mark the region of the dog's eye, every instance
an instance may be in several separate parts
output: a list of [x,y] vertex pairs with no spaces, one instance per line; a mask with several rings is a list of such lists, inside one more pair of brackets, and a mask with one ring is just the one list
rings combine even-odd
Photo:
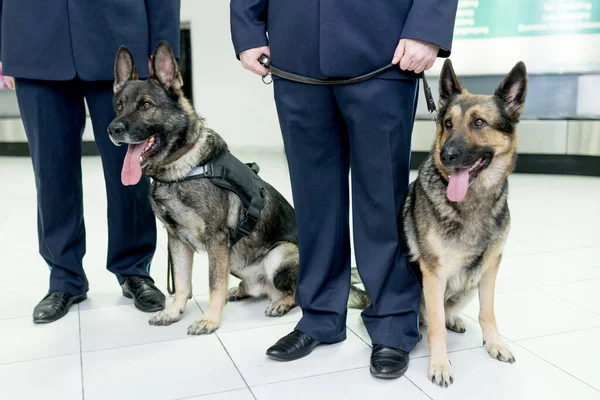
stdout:
[[450,129],[450,127],[451,129],[453,125],[451,119],[450,121],[449,119],[444,122],[445,127]]
[[123,105],[120,103],[116,105],[118,106],[116,107],[118,112],[121,112],[123,109]]
[[143,102],[139,108],[143,110],[145,110],[150,108],[154,105],[153,104],[147,101],[146,101],[144,102]]
[[479,118],[474,121],[474,123],[475,127],[480,128],[484,126],[485,125],[485,121]]

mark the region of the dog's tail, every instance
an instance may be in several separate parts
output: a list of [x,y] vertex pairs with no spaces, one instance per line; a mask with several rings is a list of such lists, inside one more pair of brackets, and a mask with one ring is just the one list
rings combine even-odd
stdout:
[[365,309],[371,305],[371,301],[366,292],[366,291],[356,286],[362,284],[360,277],[356,268],[352,268],[351,273],[351,280],[350,293],[348,303],[348,308],[359,309]]

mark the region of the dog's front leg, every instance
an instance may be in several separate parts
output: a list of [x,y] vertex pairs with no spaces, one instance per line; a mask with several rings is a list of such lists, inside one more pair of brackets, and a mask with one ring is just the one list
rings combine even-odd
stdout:
[[484,271],[479,286],[479,297],[480,305],[479,320],[483,335],[483,341],[490,356],[499,360],[512,363],[516,360],[501,337],[498,330],[494,310],[495,284],[500,262],[502,257],[500,255],[496,257],[492,257],[483,265]]
[[453,379],[452,372],[447,353],[447,335],[444,306],[444,296],[447,279],[441,273],[441,269],[436,265],[429,265],[420,258],[419,262],[423,277],[423,292],[427,315],[428,333],[428,341],[430,352],[430,358],[428,374],[428,378],[434,383],[440,386],[446,387],[453,383]]
[[217,330],[220,325],[222,311],[227,301],[228,293],[229,263],[230,251],[225,243],[218,242],[214,242],[207,245],[207,250],[209,258],[209,303],[207,309],[202,317],[188,328],[188,334],[195,335],[208,334]]
[[168,240],[168,245],[171,256],[172,265],[175,282],[175,293],[173,301],[163,310],[155,314],[148,322],[152,325],[169,325],[180,320],[185,310],[187,301],[190,299],[192,292],[192,273],[194,250],[183,242],[173,236],[169,235]]

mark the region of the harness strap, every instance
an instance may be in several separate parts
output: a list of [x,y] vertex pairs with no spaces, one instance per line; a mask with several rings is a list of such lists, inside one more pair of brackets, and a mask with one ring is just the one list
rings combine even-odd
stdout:
[[[333,85],[352,84],[366,81],[396,66],[393,63],[366,74],[353,78],[337,80],[333,79],[320,79],[303,76],[279,69],[273,66],[268,56],[263,54],[257,59],[264,67],[269,69],[269,73],[263,76],[262,79],[265,84],[270,84],[272,80],[266,80],[267,76],[271,75],[295,82],[314,85]],[[431,119],[438,125],[436,104],[433,98],[431,90],[424,73],[418,75],[422,79],[427,106]]]

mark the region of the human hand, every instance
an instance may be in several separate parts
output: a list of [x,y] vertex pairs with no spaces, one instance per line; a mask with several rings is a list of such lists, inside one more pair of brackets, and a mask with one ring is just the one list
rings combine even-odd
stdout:
[[[7,76],[3,76],[4,79],[8,88],[14,90],[15,88],[14,78],[12,77]],[[2,70],[2,62],[0,62],[0,70]]]
[[400,69],[414,72],[417,74],[430,69],[433,65],[437,57],[439,50],[438,46],[430,43],[412,39],[400,39],[391,64],[399,64]]
[[268,46],[265,46],[246,50],[240,53],[240,60],[243,67],[248,70],[263,77],[265,75],[270,71],[258,62],[259,57],[264,54],[270,57],[270,50]]

